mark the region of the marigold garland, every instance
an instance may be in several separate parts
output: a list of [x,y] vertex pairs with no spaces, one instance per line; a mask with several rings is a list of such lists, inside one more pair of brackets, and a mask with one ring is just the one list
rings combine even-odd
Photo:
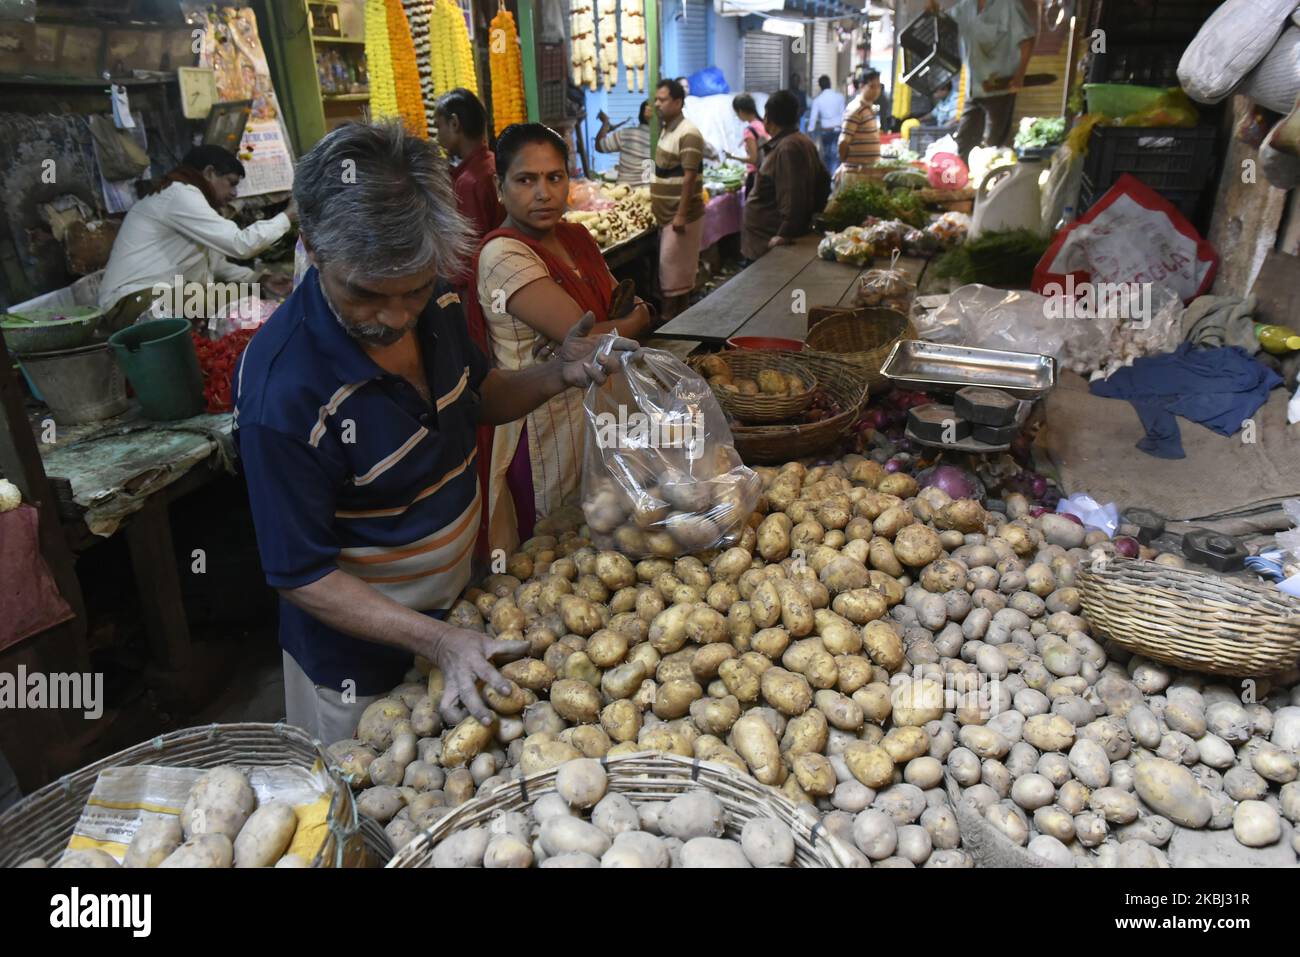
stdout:
[[515,21],[511,13],[503,7],[490,23],[489,54],[494,132],[498,135],[509,124],[526,122],[525,96],[522,78],[522,56]]
[[409,24],[400,0],[386,0],[386,20],[396,98],[397,113],[408,132],[421,138],[428,138],[424,105],[414,43]]
[[458,87],[467,88],[477,95],[479,91],[471,44],[464,16],[456,0],[435,0],[430,26],[430,56],[435,93],[440,95]]
[[387,25],[386,0],[366,0],[364,11],[365,17],[365,49],[369,86],[371,118],[378,120],[398,115],[397,103]]

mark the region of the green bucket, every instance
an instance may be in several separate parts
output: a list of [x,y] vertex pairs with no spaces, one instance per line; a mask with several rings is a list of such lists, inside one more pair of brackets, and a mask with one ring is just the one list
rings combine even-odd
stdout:
[[192,339],[190,322],[185,319],[162,319],[138,323],[114,333],[108,340],[147,417],[161,422],[186,418],[199,414],[206,408],[201,371]]

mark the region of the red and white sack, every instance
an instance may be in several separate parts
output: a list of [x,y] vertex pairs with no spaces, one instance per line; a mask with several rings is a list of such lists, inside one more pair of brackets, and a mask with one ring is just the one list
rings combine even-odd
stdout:
[[1050,296],[1084,284],[1161,284],[1179,296],[1185,303],[1211,289],[1219,261],[1217,253],[1173,204],[1132,175],[1123,174],[1113,187],[1077,221],[1059,232],[1034,270],[1033,291]]

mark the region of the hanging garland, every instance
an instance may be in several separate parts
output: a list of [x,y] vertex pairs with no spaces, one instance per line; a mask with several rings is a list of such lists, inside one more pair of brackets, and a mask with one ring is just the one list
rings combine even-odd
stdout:
[[430,23],[434,0],[401,0],[410,26],[425,112],[428,137],[432,138],[436,135],[433,123],[436,96],[434,90],[430,57]]
[[606,90],[614,90],[618,84],[618,19],[617,14],[618,0],[598,0],[599,19],[597,33],[600,77]]
[[592,0],[571,0],[570,6],[571,20],[571,57],[572,79],[575,86],[587,85],[591,91],[597,90],[597,47]]
[[422,138],[427,138],[428,132],[414,44],[410,28],[400,0],[386,0],[387,25],[398,113],[407,131]]
[[525,97],[522,76],[522,64],[520,43],[513,14],[501,2],[498,12],[490,23],[489,44],[489,58],[494,134],[499,135],[504,128],[513,123],[522,123],[526,121]]
[[622,0],[621,18],[620,22],[622,33],[622,58],[625,66],[627,83],[629,91],[645,92],[646,42],[646,31],[643,4],[642,0]]
[[388,28],[387,10],[385,0],[366,0],[364,11],[365,21],[365,51],[369,81],[370,111],[373,119],[379,120],[399,115]]
[[472,50],[464,16],[456,0],[435,0],[430,27],[430,52],[435,95],[440,95],[458,87],[467,88],[477,95],[479,91]]

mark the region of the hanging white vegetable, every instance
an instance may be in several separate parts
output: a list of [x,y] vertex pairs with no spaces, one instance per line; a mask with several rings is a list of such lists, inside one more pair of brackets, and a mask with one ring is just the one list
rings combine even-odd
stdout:
[[616,89],[618,82],[618,20],[617,16],[618,0],[598,0],[599,17],[597,35],[599,42],[599,65],[602,83],[606,90]]
[[644,92],[645,88],[646,44],[646,33],[643,4],[642,0],[623,0],[622,5],[620,22],[622,37],[622,56],[626,70],[628,89]]
[[6,512],[16,509],[22,502],[22,497],[18,488],[6,479],[0,479],[0,513]]

